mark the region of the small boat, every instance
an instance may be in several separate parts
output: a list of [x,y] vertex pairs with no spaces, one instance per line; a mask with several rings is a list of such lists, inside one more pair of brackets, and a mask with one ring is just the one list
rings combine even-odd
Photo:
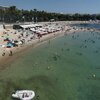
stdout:
[[12,93],[12,97],[15,98],[22,100],[32,100],[35,96],[35,92],[31,90],[17,90],[16,92]]

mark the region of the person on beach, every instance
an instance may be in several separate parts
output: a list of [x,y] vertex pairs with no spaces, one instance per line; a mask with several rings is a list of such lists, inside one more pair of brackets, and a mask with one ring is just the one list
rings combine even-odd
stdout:
[[50,39],[48,43],[50,44],[51,40],[50,42]]
[[9,56],[12,56],[12,51],[10,50]]
[[2,56],[5,56],[5,52],[3,52]]
[[5,56],[5,50],[3,50],[2,56]]

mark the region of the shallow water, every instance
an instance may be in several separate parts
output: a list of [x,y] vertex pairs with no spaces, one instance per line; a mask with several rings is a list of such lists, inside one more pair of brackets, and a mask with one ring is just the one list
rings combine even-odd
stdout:
[[[100,33],[93,33],[85,32],[83,33],[75,33],[67,35],[64,36],[59,38],[48,41],[42,45],[36,48],[30,50],[26,53],[14,61],[10,64],[7,64],[8,68],[5,69],[0,71],[0,100],[12,100],[11,95],[12,91],[20,89],[30,89],[35,91],[36,95],[35,100],[99,100],[100,98],[100,47],[100,43],[99,45],[100,39]],[[95,75],[95,77],[92,76]]]

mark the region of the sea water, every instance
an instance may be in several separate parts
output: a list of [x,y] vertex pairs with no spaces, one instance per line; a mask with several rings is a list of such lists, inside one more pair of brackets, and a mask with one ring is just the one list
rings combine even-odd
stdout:
[[73,24],[72,26],[82,27],[87,28],[91,28],[100,29],[100,23],[97,23],[93,24],[95,23],[91,23],[89,24]]
[[26,89],[32,90],[35,91],[36,95],[34,99],[35,100],[99,100],[100,98],[100,33],[92,32],[78,32],[80,33],[75,33],[63,36],[55,39],[49,40],[35,48],[32,48],[21,56],[16,57],[16,59],[12,62],[4,66],[8,67],[0,71],[0,100],[14,100],[11,96],[12,92],[17,90]]

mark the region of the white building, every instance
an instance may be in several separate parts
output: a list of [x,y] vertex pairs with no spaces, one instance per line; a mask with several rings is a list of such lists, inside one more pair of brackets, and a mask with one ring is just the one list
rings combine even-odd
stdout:
[[9,8],[10,7],[0,6],[0,10],[5,10]]

